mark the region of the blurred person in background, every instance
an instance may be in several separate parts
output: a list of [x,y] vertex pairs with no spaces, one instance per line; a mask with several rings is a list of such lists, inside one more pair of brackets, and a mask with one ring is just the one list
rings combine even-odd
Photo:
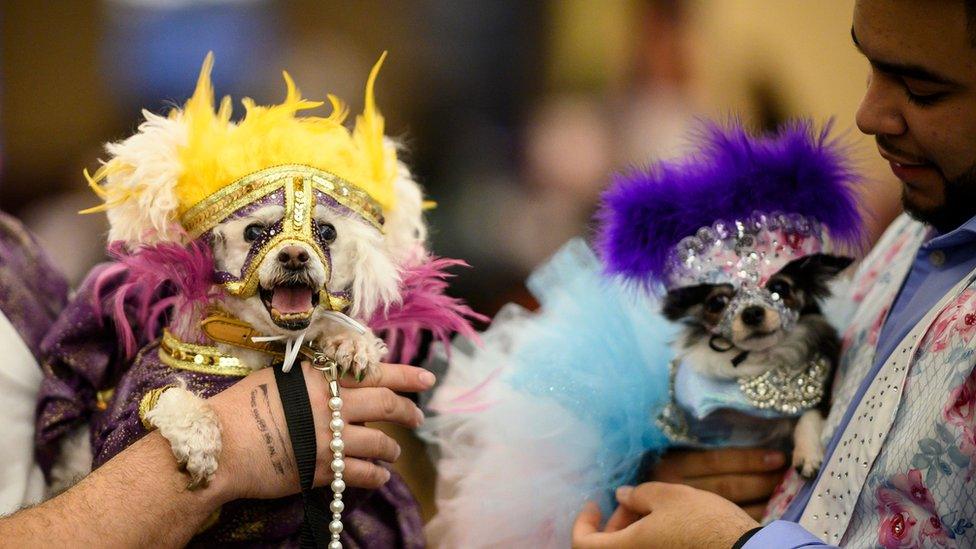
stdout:
[[[691,71],[687,43],[685,10],[679,1],[655,0],[646,2],[602,4],[581,2],[551,3],[543,48],[550,52],[538,74],[546,83],[538,99],[525,101],[529,106],[517,131],[517,141],[521,146],[513,169],[464,186],[452,206],[448,223],[456,228],[455,243],[477,268],[500,269],[510,273],[507,287],[498,285],[488,291],[491,300],[481,299],[482,310],[491,313],[510,300],[532,307],[533,303],[521,283],[526,274],[572,237],[586,234],[601,191],[613,171],[679,153],[697,112],[687,87]],[[463,204],[483,204],[476,215]],[[617,63],[606,63],[605,55],[619,57]]]
[[575,96],[560,94],[545,97],[532,113],[524,131],[525,141],[521,186],[526,194],[499,213],[505,220],[505,231],[497,235],[507,244],[507,253],[514,257],[520,269],[528,272],[572,237],[585,234],[603,188],[612,172],[632,166],[642,166],[680,153],[694,124],[696,109],[687,87],[691,69],[687,48],[685,10],[678,1],[659,0],[643,4],[638,11],[629,70],[620,89],[604,94],[589,93]]
[[[5,353],[0,369],[0,407],[5,413],[0,425],[0,440],[4,441],[0,456],[0,516],[41,501],[45,491],[44,477],[34,458],[33,448],[35,407],[42,378],[40,366],[42,339],[65,305],[68,297],[68,284],[34,237],[17,219],[0,210],[0,348]],[[2,141],[0,141],[0,175],[3,168]]]

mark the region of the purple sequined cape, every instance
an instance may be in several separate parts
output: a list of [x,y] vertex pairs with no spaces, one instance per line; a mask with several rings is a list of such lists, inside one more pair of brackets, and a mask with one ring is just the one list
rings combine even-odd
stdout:
[[35,356],[39,358],[42,338],[55,320],[67,301],[68,285],[63,277],[50,261],[39,244],[17,220],[0,211],[0,283],[0,308]]
[[[138,341],[141,349],[134,361],[123,359],[114,326],[108,315],[99,315],[93,303],[94,281],[107,265],[100,265],[90,274],[45,340],[43,346],[47,354],[44,380],[39,401],[37,434],[38,458],[47,474],[56,456],[60,438],[84,421],[90,422],[95,468],[147,433],[138,413],[139,403],[148,390],[174,384],[178,377],[186,383],[189,390],[205,398],[215,395],[239,380],[237,376],[198,373],[170,368],[160,362],[157,341]],[[424,538],[418,505],[400,477],[395,473],[383,488],[374,491],[348,490],[346,496],[347,509],[344,515],[343,546],[349,548],[424,547]],[[208,545],[233,543],[248,546],[296,546],[303,515],[300,496],[275,500],[239,500],[223,506],[216,523],[194,538],[192,544]],[[98,392],[114,388],[111,399],[98,399]]]

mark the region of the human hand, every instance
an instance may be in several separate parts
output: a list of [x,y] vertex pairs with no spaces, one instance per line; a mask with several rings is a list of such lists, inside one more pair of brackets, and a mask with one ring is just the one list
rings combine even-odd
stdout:
[[[266,367],[248,376],[230,388],[210,399],[221,423],[223,448],[213,483],[227,501],[242,498],[274,498],[296,493],[299,488],[298,476],[273,371]],[[423,422],[423,414],[412,401],[393,392],[414,392],[430,388],[434,383],[434,376],[422,368],[395,364],[380,364],[361,382],[342,379],[343,417],[345,426],[342,432],[346,466],[342,476],[348,486],[373,489],[382,486],[391,476],[387,469],[368,460],[395,462],[401,453],[398,444],[382,431],[361,424],[368,422],[393,422],[413,429]],[[303,370],[315,423],[318,454],[314,485],[323,486],[332,481],[332,473],[328,466],[332,458],[329,442],[333,439],[328,425],[331,418],[327,403],[329,396],[326,380],[322,374],[303,362]]]
[[573,528],[573,549],[620,548],[624,549],[657,547],[680,548],[730,548],[744,533],[760,525],[737,505],[713,493],[682,485],[657,482],[648,482],[635,487],[622,487],[617,490],[617,499],[625,513],[615,513],[602,532],[599,528],[601,515],[598,505],[590,501],[578,516]]
[[714,493],[741,506],[752,518],[759,520],[763,515],[766,505],[774,490],[782,480],[787,457],[781,452],[759,449],[726,448],[713,450],[691,450],[673,451],[666,453],[651,473],[648,480],[662,482],[683,484]]

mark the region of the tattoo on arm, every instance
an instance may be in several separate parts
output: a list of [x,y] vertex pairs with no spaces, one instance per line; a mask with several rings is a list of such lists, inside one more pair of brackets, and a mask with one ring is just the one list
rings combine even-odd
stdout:
[[272,411],[267,384],[262,384],[250,392],[250,403],[252,416],[259,431],[262,435],[271,464],[274,469],[279,476],[284,476],[286,470],[292,470],[292,461],[287,448],[282,431]]

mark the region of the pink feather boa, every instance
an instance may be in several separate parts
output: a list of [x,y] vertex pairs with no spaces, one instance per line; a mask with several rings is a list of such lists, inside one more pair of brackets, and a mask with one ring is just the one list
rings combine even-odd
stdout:
[[480,341],[471,321],[488,322],[488,317],[475,312],[460,299],[445,295],[448,284],[447,279],[454,277],[446,271],[454,266],[469,267],[467,263],[461,260],[428,256],[419,263],[402,268],[401,301],[385,310],[376,311],[368,323],[371,329],[384,338],[389,348],[387,360],[409,363],[415,359],[420,346],[423,332],[428,331],[449,350],[450,337],[456,332],[476,342]]
[[133,357],[139,346],[156,338],[171,307],[205,307],[220,296],[220,290],[214,281],[214,261],[210,247],[202,241],[194,241],[185,246],[174,243],[162,243],[152,246],[142,246],[133,251],[126,250],[122,242],[112,242],[108,248],[109,255],[117,261],[97,276],[94,289],[94,306],[97,315],[101,316],[102,306],[108,306],[126,357]]
[[[156,338],[172,306],[202,308],[221,298],[221,290],[214,280],[214,260],[209,246],[201,241],[193,241],[187,246],[171,243],[163,243],[127,251],[120,241],[109,245],[109,253],[117,262],[100,273],[95,282],[94,294],[96,314],[101,315],[102,307],[108,306],[126,357],[132,358],[140,346]],[[417,357],[424,331],[429,331],[435,339],[447,345],[454,331],[474,341],[480,341],[471,321],[488,322],[489,318],[475,312],[460,299],[446,295],[447,279],[454,277],[446,271],[455,266],[468,267],[467,263],[461,260],[428,256],[421,261],[401,269],[401,302],[374,313],[367,325],[384,339],[390,351],[386,359],[408,363]]]

